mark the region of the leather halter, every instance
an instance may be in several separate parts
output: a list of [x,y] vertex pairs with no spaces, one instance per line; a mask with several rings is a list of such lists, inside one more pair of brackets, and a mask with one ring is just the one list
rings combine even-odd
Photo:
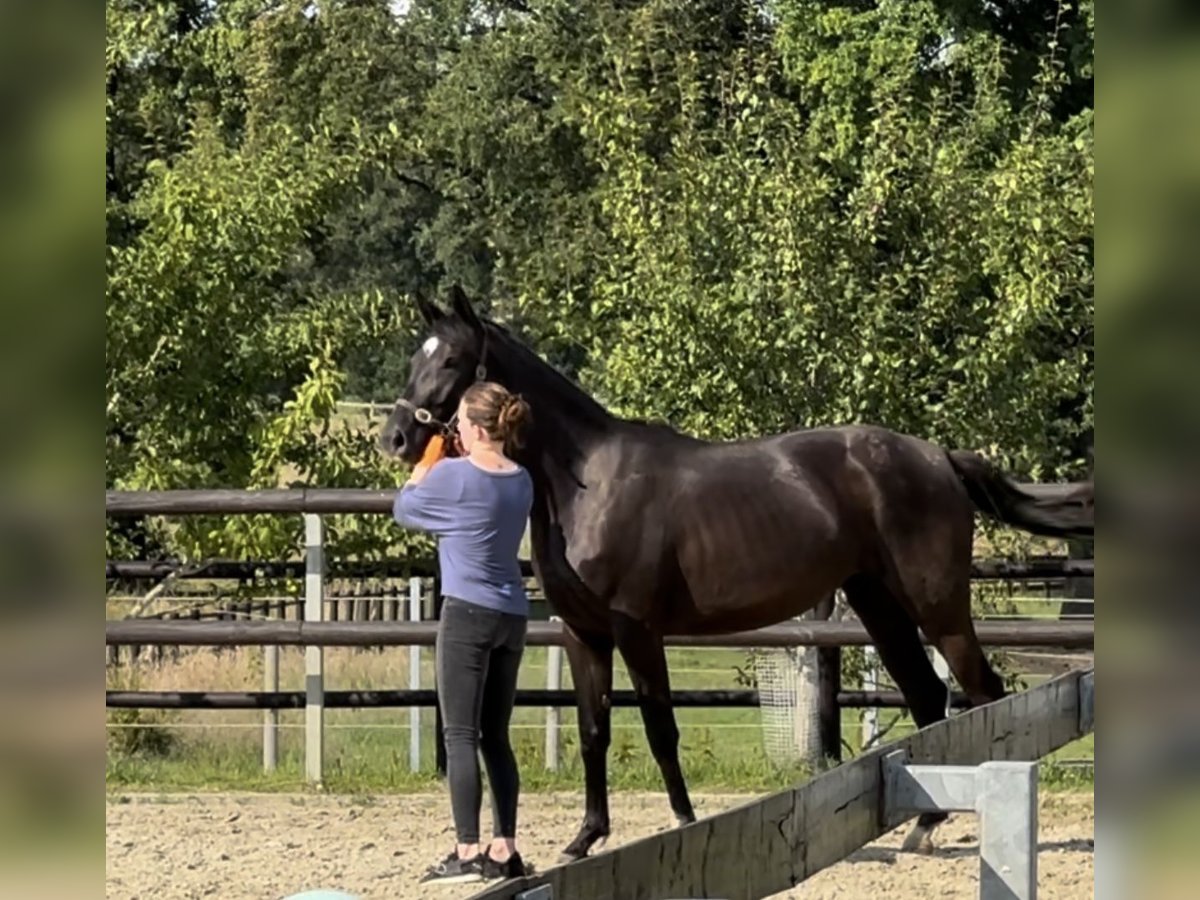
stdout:
[[[409,409],[416,421],[424,425],[435,427],[447,436],[451,436],[457,419],[457,410],[447,422],[440,421],[426,408],[417,406],[405,398],[397,398],[396,405]],[[486,331],[484,331],[480,355],[475,371],[475,383],[486,380],[487,372],[485,364],[488,338]]]

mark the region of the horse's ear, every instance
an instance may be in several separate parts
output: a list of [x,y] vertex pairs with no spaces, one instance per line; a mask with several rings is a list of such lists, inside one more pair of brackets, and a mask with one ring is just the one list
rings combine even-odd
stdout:
[[421,293],[417,291],[416,296],[416,301],[418,309],[422,317],[428,325],[432,326],[445,315],[433,302],[429,300]]
[[483,325],[476,314],[470,301],[459,284],[456,283],[450,287],[451,307],[454,313],[476,331],[483,331]]

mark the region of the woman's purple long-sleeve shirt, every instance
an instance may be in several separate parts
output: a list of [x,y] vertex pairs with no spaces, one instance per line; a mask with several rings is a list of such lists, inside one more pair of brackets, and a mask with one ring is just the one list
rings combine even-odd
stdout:
[[419,484],[404,486],[394,500],[394,518],[400,525],[437,535],[442,594],[512,614],[528,616],[529,606],[518,563],[519,547],[531,509],[533,492],[531,477],[522,466],[507,472],[486,471],[464,457],[439,461]]

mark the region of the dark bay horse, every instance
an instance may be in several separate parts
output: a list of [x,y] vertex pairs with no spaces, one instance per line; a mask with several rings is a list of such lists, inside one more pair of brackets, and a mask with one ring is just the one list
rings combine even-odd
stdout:
[[[974,452],[951,451],[880,427],[860,426],[803,430],[752,440],[716,444],[684,436],[667,427],[615,418],[500,325],[479,317],[456,287],[449,312],[417,300],[432,333],[413,357],[409,382],[380,435],[385,451],[411,462],[419,458],[430,437],[450,419],[465,388],[484,376],[524,395],[533,410],[534,426],[518,459],[534,477],[535,499],[530,521],[534,571],[549,602],[565,623],[566,648],[576,688],[587,807],[582,827],[563,855],[582,857],[610,831],[606,773],[614,647],[626,661],[653,756],[660,767],[672,810],[681,824],[695,820],[678,755],[679,734],[672,707],[663,636],[743,631],[798,617],[841,587],[921,726],[945,717],[946,689],[923,649],[918,627],[941,652],[972,704],[1003,697],[1004,687],[980,648],[971,620],[969,580],[975,511],[1039,535],[1092,538],[1094,518],[1090,492],[1081,497],[1067,485],[1023,489]],[[910,836],[928,832],[944,815],[928,814]]]

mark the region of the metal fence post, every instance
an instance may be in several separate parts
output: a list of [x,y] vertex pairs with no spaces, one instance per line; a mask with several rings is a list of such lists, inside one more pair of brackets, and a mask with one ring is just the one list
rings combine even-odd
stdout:
[[980,822],[980,864],[979,897],[983,900],[1037,900],[1037,762],[991,761],[975,766],[949,765],[908,765],[905,750],[895,750],[881,759],[884,794],[884,822],[894,825],[915,814],[938,811],[970,811],[978,814]]
[[[421,770],[421,707],[412,705],[409,709],[410,723],[410,770],[415,773]],[[409,581],[409,621],[420,622],[422,618],[421,602],[422,598],[422,586],[420,577],[412,577]],[[413,645],[409,647],[410,677],[410,689],[415,691],[420,689],[421,681],[421,647]]]
[[[546,711],[545,752],[545,766],[547,770],[555,771],[559,769],[560,733],[561,711],[557,706],[547,706]],[[562,686],[562,669],[563,647],[556,645],[548,647],[547,690],[559,691]],[[559,621],[558,617],[551,616],[550,621]]]
[[1037,843],[1038,821],[1037,788],[1037,765],[1027,762],[992,761],[981,764],[978,769],[977,807],[980,818],[980,897],[984,900],[1033,900],[1037,895]]
[[[269,773],[276,771],[278,756],[278,735],[279,713],[277,709],[264,710],[263,723],[263,770]],[[263,689],[269,693],[277,693],[279,689],[279,645],[269,645],[263,647],[264,670]]]
[[931,648],[932,662],[935,672],[945,685],[946,691],[944,714],[947,718],[951,715],[953,710],[952,706],[953,682],[952,675],[948,663],[938,650]]
[[[305,762],[306,778],[309,783],[320,785],[323,781],[323,738],[324,704],[323,647],[308,645],[305,649],[305,678],[306,700],[305,735]],[[323,539],[323,521],[318,514],[305,514],[306,554],[306,572],[304,617],[306,622],[319,622],[323,620],[324,582],[325,565]]]
[[[865,665],[862,686],[864,691],[872,692],[879,690],[880,670],[880,663],[878,655],[873,645],[868,645],[863,648]],[[879,713],[877,707],[867,707],[863,712],[860,749],[864,750],[872,746],[879,733]]]

